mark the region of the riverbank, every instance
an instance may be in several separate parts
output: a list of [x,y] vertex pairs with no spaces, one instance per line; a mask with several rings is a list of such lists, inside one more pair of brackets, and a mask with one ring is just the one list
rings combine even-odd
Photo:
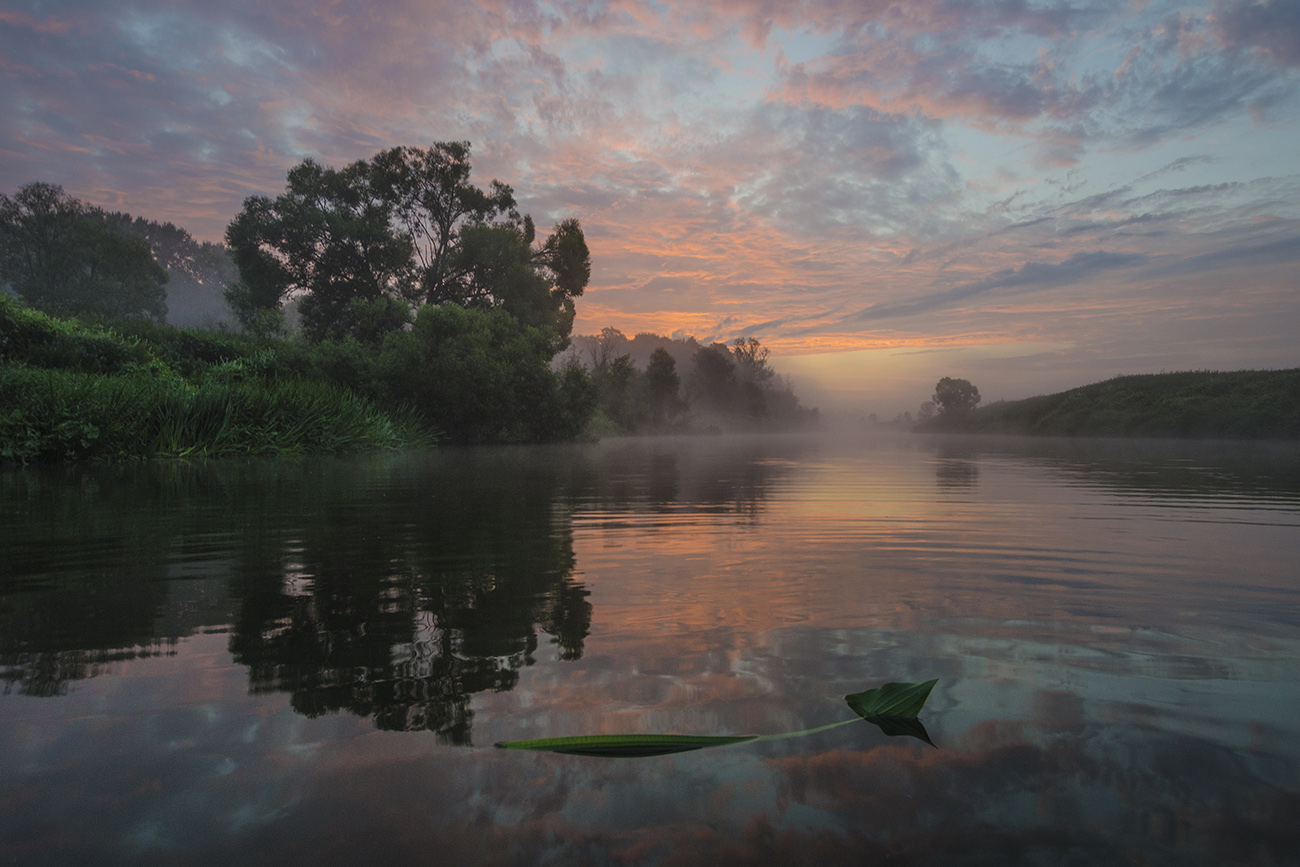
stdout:
[[1300,369],[1228,372],[1202,371],[1122,376],[1056,394],[990,404],[960,416],[940,416],[917,425],[917,431],[1072,436],[1193,437],[1300,439]]

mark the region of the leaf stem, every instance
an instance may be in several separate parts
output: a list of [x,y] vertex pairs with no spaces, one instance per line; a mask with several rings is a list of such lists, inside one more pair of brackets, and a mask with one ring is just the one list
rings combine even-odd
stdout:
[[861,717],[857,717],[803,730],[790,732],[759,736],[755,740],[759,742],[780,740],[811,735],[853,723],[861,721]]

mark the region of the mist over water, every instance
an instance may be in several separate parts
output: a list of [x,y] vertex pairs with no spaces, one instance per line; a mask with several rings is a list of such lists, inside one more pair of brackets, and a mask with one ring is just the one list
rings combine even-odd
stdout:
[[[1293,818],[1300,801],[1300,576],[1300,448],[1290,444],[844,436],[635,438],[588,445],[431,451],[356,458],[46,467],[0,470],[0,805],[0,863],[400,863],[711,864],[715,863],[1140,864],[1294,863],[1300,842]],[[805,737],[628,761],[496,750],[495,741],[613,733],[764,734],[801,730],[853,718],[841,697],[889,681],[915,682],[940,679],[920,716],[936,747],[857,723]]]

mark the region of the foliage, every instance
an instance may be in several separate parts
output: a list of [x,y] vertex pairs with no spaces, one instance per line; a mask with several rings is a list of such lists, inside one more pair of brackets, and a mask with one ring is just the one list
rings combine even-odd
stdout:
[[57,318],[20,304],[0,294],[0,362],[18,360],[40,367],[61,368],[91,373],[114,373],[131,364],[139,365],[149,363],[153,357],[138,341],[92,325]]
[[591,377],[598,396],[599,405],[605,417],[621,430],[638,430],[648,419],[635,393],[639,374],[629,355],[624,354],[592,368]]
[[426,423],[408,409],[382,408],[360,390],[331,382],[317,372],[326,365],[303,354],[283,354],[235,335],[184,331],[146,322],[122,323],[117,330],[55,318],[0,295],[0,459],[23,461],[198,454],[256,454],[310,451],[350,451],[430,442]]
[[13,198],[0,194],[0,278],[33,307],[62,315],[85,314],[124,317],[146,316],[161,320],[165,315],[167,271],[155,259],[149,244],[141,238],[116,231],[104,213],[65,194],[60,186],[37,182],[23,186]]
[[906,736],[915,738],[933,746],[933,742],[918,717],[938,679],[920,683],[901,683],[891,682],[870,690],[845,696],[845,700],[849,707],[862,718],[876,726],[889,737]]
[[845,696],[845,700],[849,707],[865,719],[884,717],[913,718],[918,716],[938,680],[934,680],[913,684],[891,682],[866,691]]
[[451,440],[462,443],[543,441],[571,438],[581,431],[594,407],[595,398],[589,378],[579,366],[569,365],[559,371],[549,369],[551,335],[544,329],[522,326],[505,310],[424,305],[411,331],[393,332],[384,343],[379,363],[389,402],[411,405],[438,424]]
[[394,447],[425,439],[412,419],[394,418],[350,392],[322,382],[297,380],[269,381],[258,379],[223,381],[217,377],[198,384],[137,372],[117,377],[13,364],[0,367],[0,457],[12,460],[35,460],[338,451]]
[[400,146],[341,169],[325,168],[308,159],[288,172],[286,192],[274,199],[251,196],[226,232],[241,277],[226,295],[245,327],[266,329],[287,300],[298,297],[305,332],[316,341],[351,336],[373,344],[410,322],[403,309],[420,304],[506,309],[520,325],[549,331],[553,354],[566,346],[575,313],[574,299],[581,294],[590,277],[590,257],[577,219],[562,220],[552,235],[538,245],[532,218],[518,215],[511,188],[494,180],[488,192],[471,184],[468,142],[441,142],[426,150]]
[[693,360],[693,369],[690,381],[692,403],[702,408],[724,414],[730,413],[737,404],[736,362],[727,346],[721,343],[715,343],[699,349]]
[[776,374],[768,365],[769,351],[755,338],[751,337],[747,339],[738,338],[733,342],[732,355],[736,362],[736,374],[739,387],[739,403],[742,413],[753,419],[763,419],[767,414],[767,394],[769,390],[769,384]]
[[291,294],[300,294],[304,330],[315,339],[358,334],[357,308],[351,302],[399,301],[410,298],[415,275],[411,266],[412,246],[410,239],[392,231],[393,207],[371,183],[371,166],[363,160],[337,171],[306,160],[288,172],[286,192],[273,200],[263,196],[250,197],[227,229],[227,240],[241,277],[227,297],[241,322],[251,324],[262,310],[279,309]]
[[675,359],[662,347],[656,349],[651,356],[642,381],[643,391],[651,425],[657,427],[669,426],[685,408],[685,403],[680,396],[680,378],[677,373]]
[[1300,369],[1266,371],[1188,372],[1123,376],[1056,394],[993,404],[976,410],[955,424],[922,426],[924,430],[1068,436],[1152,436],[1191,437],[1300,438]]
[[954,418],[962,416],[970,412],[979,404],[981,397],[977,387],[967,380],[943,377],[936,384],[932,400],[937,408],[940,417]]
[[[182,391],[227,386],[239,390],[272,390],[291,383],[326,385],[385,414],[413,442],[427,441],[429,436],[414,429],[438,430],[449,440],[460,443],[553,441],[577,437],[588,424],[598,399],[592,377],[574,360],[554,370],[550,364],[551,334],[543,329],[522,327],[506,310],[423,306],[412,330],[393,331],[379,348],[350,336],[334,340],[284,339],[268,342],[228,332],[179,329],[147,322],[120,323],[112,329],[54,318],[0,297],[0,361],[4,369],[45,370],[128,379],[143,377],[169,382]],[[300,449],[337,450],[351,447],[335,435],[295,446],[282,437],[267,435],[264,446],[203,446],[199,451]],[[175,449],[140,440],[133,444],[143,452],[69,449],[67,457],[170,453]],[[23,447],[8,456],[23,459],[52,457],[56,449]],[[44,411],[25,397],[19,416]],[[268,415],[286,425],[289,419],[278,411]],[[157,397],[141,393],[140,401],[157,403]],[[290,401],[286,406],[307,407],[307,403]]]

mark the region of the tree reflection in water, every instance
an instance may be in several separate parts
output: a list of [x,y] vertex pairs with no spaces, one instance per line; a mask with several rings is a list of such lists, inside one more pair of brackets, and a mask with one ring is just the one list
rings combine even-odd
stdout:
[[[344,710],[372,718],[381,729],[434,731],[448,743],[470,742],[470,696],[481,691],[510,689],[539,649],[538,631],[548,634],[559,659],[579,659],[592,617],[585,588],[572,580],[574,557],[566,515],[553,508],[566,476],[533,466],[524,450],[448,451],[440,454],[325,461],[230,461],[28,471],[6,477],[6,501],[24,518],[0,582],[0,662],[7,683],[30,695],[60,695],[72,680],[94,676],[113,662],[158,652],[156,645],[205,627],[229,625],[231,655],[247,667],[253,692],[287,691],[295,709],[311,717]],[[95,564],[60,560],[65,540],[90,535],[105,539]],[[218,580],[229,598],[186,611],[182,603]]]
[[513,688],[520,669],[535,662],[539,631],[549,634],[561,660],[580,658],[592,615],[585,588],[571,579],[574,568],[571,534],[551,506],[559,494],[557,475],[533,472],[509,450],[456,451],[415,465],[396,463],[381,484],[373,478],[350,495],[339,495],[335,464],[302,492],[301,523],[292,539],[272,535],[264,545],[244,547],[260,559],[246,563],[232,586],[238,607],[229,644],[235,661],[247,665],[253,691],[287,691],[295,709],[309,717],[344,710],[373,719],[382,730],[431,730],[448,743],[470,742],[472,694]]
[[0,519],[5,529],[5,557],[0,558],[0,664],[7,690],[33,696],[61,696],[78,680],[108,674],[132,659],[173,652],[176,642],[197,632],[228,632],[231,657],[248,668],[252,692],[288,692],[293,709],[311,717],[343,711],[371,718],[383,730],[430,730],[448,743],[469,744],[474,693],[511,689],[544,645],[560,661],[580,659],[593,616],[585,587],[574,579],[573,515],[655,515],[689,508],[753,524],[766,508],[766,491],[804,444],[704,438],[696,442],[617,442],[595,446],[458,449],[341,459],[262,459],[6,468],[0,471]]

